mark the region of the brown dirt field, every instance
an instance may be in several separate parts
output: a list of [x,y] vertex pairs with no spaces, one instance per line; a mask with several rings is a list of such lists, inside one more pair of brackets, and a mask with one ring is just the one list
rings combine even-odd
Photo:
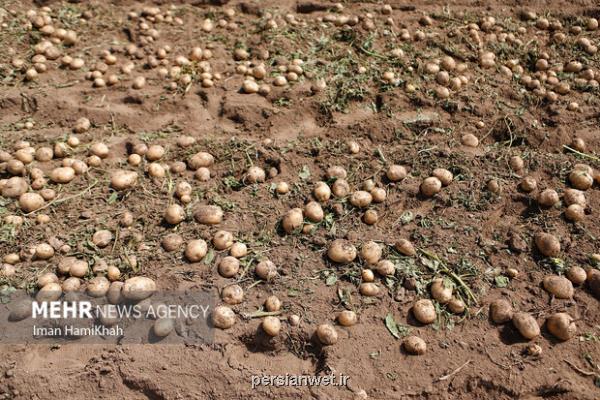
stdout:
[[[54,269],[61,254],[48,261],[31,260],[30,247],[42,242],[69,244],[69,253],[98,263],[99,258],[121,267],[124,278],[140,274],[154,278],[161,289],[204,288],[215,293],[235,281],[245,289],[245,302],[232,307],[239,317],[233,328],[216,332],[214,343],[178,345],[0,345],[0,398],[7,399],[483,399],[520,399],[591,400],[600,398],[600,309],[589,287],[576,287],[573,299],[556,299],[541,287],[542,279],[560,265],[590,267],[589,256],[598,252],[600,194],[597,181],[586,193],[586,218],[578,224],[565,220],[563,204],[546,210],[537,206],[536,194],[551,187],[561,195],[569,186],[568,176],[577,162],[600,168],[600,99],[597,81],[576,81],[577,74],[558,72],[572,89],[553,103],[527,89],[521,80],[500,74],[499,66],[518,58],[530,76],[541,53],[548,52],[552,65],[578,60],[600,75],[600,57],[573,44],[581,36],[598,46],[600,30],[569,32],[589,17],[600,17],[600,9],[594,1],[390,1],[392,13],[383,16],[378,1],[344,1],[344,10],[296,13],[296,0],[244,2],[176,1],[172,12],[184,23],[155,22],[160,38],[144,45],[138,23],[126,16],[151,4],[128,0],[67,2],[2,0],[0,6],[0,133],[0,150],[12,151],[19,140],[37,147],[65,141],[77,119],[85,115],[93,124],[89,131],[76,135],[82,143],[68,156],[85,160],[91,143],[101,141],[112,149],[109,157],[67,185],[46,184],[67,200],[26,217],[13,199],[0,197],[0,255],[20,253],[15,275],[0,277],[3,287],[32,288],[38,274]],[[387,190],[386,202],[369,206],[380,215],[377,224],[367,226],[345,197],[322,204],[327,218],[308,233],[283,234],[279,225],[282,215],[312,199],[311,190],[335,164],[344,167],[353,190],[368,178]],[[209,151],[216,159],[209,182],[196,181],[191,170],[158,181],[143,173],[142,161],[138,188],[114,197],[108,183],[111,169],[134,169],[126,161],[133,145],[142,142],[166,147],[165,162],[184,161],[197,151]],[[53,18],[79,34],[78,44],[60,49],[66,54],[83,57],[87,65],[75,71],[59,67],[59,60],[46,62],[49,70],[30,83],[10,62],[15,55],[29,62],[41,32],[22,29],[27,9],[39,9],[49,5]],[[169,254],[159,245],[165,234],[176,232],[186,241],[203,237],[208,243],[218,229],[230,230],[251,252],[242,262],[249,274],[229,280],[218,275],[217,264],[228,253],[215,251],[209,262],[187,263],[181,250]],[[338,266],[327,259],[328,244],[335,238],[345,238],[358,247],[369,239],[386,245],[384,255],[397,263],[395,276],[375,279],[384,290],[374,298],[359,295],[363,261]],[[439,274],[427,268],[435,254],[466,284],[455,293],[469,304],[465,315],[454,315],[438,304],[438,320],[428,327],[417,322],[409,311],[415,300],[429,296],[428,284]],[[254,63],[261,50],[268,50],[268,79],[295,58],[303,58],[304,77],[265,96],[240,92],[244,78],[236,72],[232,52],[235,47],[247,47]],[[142,67],[149,55],[165,44],[173,47],[167,59],[212,44],[211,70],[223,76],[204,89],[195,66],[182,68],[194,79],[170,90],[155,68]],[[185,179],[193,185],[193,201],[185,206],[189,216],[196,204],[218,204],[226,214],[219,226],[199,225],[191,217],[175,228],[162,223],[164,207],[173,202],[173,184]],[[510,323],[498,326],[489,321],[488,305],[497,298],[507,299],[519,310],[533,314],[543,330],[532,342],[543,349],[539,357],[526,354],[527,343]],[[422,74],[425,63],[447,55],[466,64],[469,82],[444,100],[434,96],[435,76]],[[251,387],[251,375],[336,373],[350,376],[346,387]],[[480,68],[477,46],[470,39],[467,26],[486,16],[493,16],[505,32],[519,32],[520,45],[489,39],[493,31],[481,32],[483,50],[496,53],[496,67]],[[260,330],[260,319],[240,317],[260,309],[267,296],[275,294],[283,301],[282,334],[270,339]],[[314,337],[315,328],[345,309],[355,310],[360,323],[349,328],[336,326],[340,338],[334,346],[321,346]],[[120,61],[109,69],[120,76],[119,84],[97,89],[84,76],[111,46]],[[389,313],[402,328],[426,340],[427,352],[420,356],[408,355],[383,322]],[[558,342],[543,325],[548,315],[563,310],[576,319],[577,335],[567,342]],[[436,168],[448,168],[455,180],[432,199],[421,196],[418,185]],[[519,18],[523,7],[561,23],[567,42],[554,43],[549,32]],[[536,251],[532,236],[543,230],[559,238],[563,250],[554,264]],[[277,265],[279,276],[272,283],[258,282],[251,272],[256,260],[266,256]],[[363,16],[370,11],[376,26],[370,31],[361,24],[344,26],[323,22],[325,15]],[[276,172],[263,183],[246,185],[243,174],[251,164]],[[100,250],[88,241],[99,228],[118,233],[115,245]],[[226,8],[237,10],[228,25],[205,33],[201,28],[204,18],[222,19]],[[409,238],[418,250],[415,258],[401,256],[392,247],[399,238]],[[394,184],[384,174],[389,164],[407,165],[409,177]],[[536,177],[538,189],[524,194],[518,186],[523,175]],[[399,40],[400,29],[426,32],[424,40]],[[509,159],[517,154],[523,158],[527,169],[521,174],[510,170]],[[586,141],[584,154],[566,150],[576,136]],[[130,228],[119,226],[119,215],[130,210],[136,220]],[[468,132],[480,138],[477,148],[461,145],[461,137]],[[118,67],[131,59],[138,64],[132,75],[120,74]],[[141,46],[141,58],[129,57],[122,50],[131,43]],[[196,144],[182,149],[175,140],[184,134],[196,138]],[[272,185],[283,180],[291,186],[288,195],[277,195]],[[31,164],[47,174],[61,159]],[[494,195],[485,188],[489,179],[496,179],[503,190]],[[361,144],[359,154],[349,154],[345,143],[351,139]],[[146,76],[143,90],[131,89],[133,76]],[[123,254],[137,255],[138,269],[127,267]],[[311,85],[321,77],[328,87],[313,95]],[[21,227],[5,222],[9,215],[25,216]],[[386,70],[395,71],[397,82],[385,82],[380,78]],[[296,328],[285,319],[295,313],[302,319]],[[51,217],[45,225],[35,222],[39,212]],[[520,271],[516,279],[505,278],[508,267]],[[405,52],[397,60],[389,54],[396,46]],[[279,27],[265,28],[270,12]],[[164,13],[172,3],[154,1]],[[568,111],[569,102],[578,102],[579,111]],[[431,25],[420,24],[424,14],[431,16]],[[285,23],[290,12],[299,24]],[[81,19],[83,11],[91,11],[91,18]],[[0,178],[10,177],[3,165]],[[416,281],[418,291],[407,288]]]

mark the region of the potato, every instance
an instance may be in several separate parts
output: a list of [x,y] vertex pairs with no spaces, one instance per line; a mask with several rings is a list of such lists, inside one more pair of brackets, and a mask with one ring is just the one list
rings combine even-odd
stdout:
[[540,335],[540,328],[535,318],[529,314],[523,312],[519,312],[513,315],[512,322],[514,326],[524,338],[530,340]]
[[380,292],[380,289],[378,285],[374,283],[370,282],[362,282],[359,287],[359,291],[362,295],[367,296],[378,296]]
[[442,182],[436,177],[428,177],[421,183],[420,188],[420,192],[427,197],[431,197],[440,192],[442,186]]
[[274,337],[278,335],[280,333],[281,329],[281,323],[278,317],[272,316],[268,316],[263,319],[261,326],[264,332],[268,335]]
[[371,204],[372,200],[372,196],[369,192],[363,191],[356,191],[351,195],[350,199],[350,203],[354,206],[358,208],[365,208],[369,206]]
[[231,256],[239,259],[245,257],[248,253],[247,247],[244,243],[238,242],[236,242],[231,246],[229,251]]
[[208,251],[208,247],[206,242],[201,239],[196,239],[198,240],[193,240],[188,243],[185,250],[184,254],[187,260],[191,262],[198,262],[202,260],[206,255]]
[[176,251],[176,250],[180,249],[183,244],[184,240],[182,236],[178,234],[174,233],[173,233],[166,235],[161,241],[161,245],[165,251],[170,252]]
[[213,237],[212,242],[214,246],[217,250],[224,250],[230,248],[234,242],[234,238],[232,233],[224,230],[218,230]]
[[232,327],[235,323],[236,319],[235,314],[232,309],[226,306],[217,306],[213,311],[211,315],[212,324],[217,328],[222,329],[228,329]]
[[264,305],[266,310],[269,312],[275,312],[280,310],[282,305],[281,300],[276,296],[269,296],[266,300]]
[[586,281],[587,277],[586,271],[581,267],[577,266],[571,266],[566,272],[565,276],[575,285],[581,285]]
[[577,330],[576,324],[573,322],[573,318],[566,313],[555,313],[549,317],[546,321],[546,326],[549,332],[556,337],[562,341],[566,341],[572,338],[576,334]]
[[337,315],[337,320],[339,324],[343,326],[348,327],[355,325],[357,322],[357,316],[355,312],[353,311],[348,310],[344,310]]
[[58,300],[62,294],[62,289],[60,284],[55,282],[50,282],[40,289],[36,295],[36,302],[49,302]]
[[62,288],[63,292],[67,293],[71,292],[75,292],[79,290],[81,286],[81,281],[79,278],[75,277],[71,277],[66,279],[62,282]]
[[206,225],[215,225],[221,223],[223,219],[223,213],[222,209],[218,206],[212,205],[203,205],[197,207],[194,212],[194,217],[198,223]]
[[445,304],[449,302],[452,298],[453,287],[452,283],[447,281],[448,280],[438,278],[433,280],[431,287],[431,293],[433,298],[441,304]]
[[49,273],[45,273],[39,277],[38,276],[37,283],[38,288],[42,288],[43,287],[49,283],[58,283],[59,281],[58,277],[54,273],[48,272]]
[[3,197],[12,198],[17,198],[26,193],[28,189],[28,185],[26,180],[21,177],[10,177],[2,187],[1,193]]
[[377,211],[371,209],[366,211],[365,212],[362,217],[362,220],[365,224],[369,225],[373,225],[377,223],[379,219],[379,217]]
[[209,181],[211,177],[211,173],[209,169],[205,167],[201,167],[196,170],[194,175],[195,179],[196,179],[202,182],[207,182]]
[[412,312],[414,316],[417,320],[423,324],[431,324],[436,320],[437,316],[436,311],[434,305],[431,300],[427,299],[423,299],[416,301],[412,308]]
[[177,204],[170,204],[165,211],[164,218],[166,222],[172,225],[176,225],[184,221],[186,216],[185,211],[183,207]]
[[565,211],[565,216],[567,220],[575,222],[579,222],[585,219],[585,211],[583,207],[581,205],[577,204],[573,204],[569,206],[568,206],[566,210]]
[[116,281],[111,283],[108,291],[106,295],[107,301],[111,304],[118,304],[122,302],[123,298],[122,293],[122,289],[124,285],[124,283],[119,281]]
[[34,252],[35,250],[34,257],[37,259],[41,260],[45,260],[49,259],[53,257],[55,252],[53,247],[50,245],[46,243],[41,243],[36,246]]
[[112,172],[110,180],[112,188],[119,191],[133,188],[137,184],[138,175],[135,171],[121,170],[117,170]]
[[345,240],[341,239],[337,239],[330,243],[327,253],[330,260],[337,263],[344,264],[352,262],[356,258],[357,254],[356,248],[352,244]]
[[192,170],[197,170],[202,167],[209,167],[213,165],[215,160],[213,156],[209,153],[205,152],[199,152],[194,155],[188,160],[188,167]]
[[299,208],[294,208],[289,211],[283,216],[281,224],[283,229],[286,233],[290,234],[302,227],[303,223],[303,211]]
[[113,235],[110,231],[106,230],[100,230],[96,232],[93,234],[92,239],[93,244],[100,248],[103,248],[108,246],[113,239]]
[[543,285],[544,289],[557,298],[562,299],[569,299],[573,297],[574,291],[573,286],[571,281],[564,277],[555,275],[548,275],[543,280]]
[[534,239],[536,246],[542,255],[549,257],[556,257],[560,254],[561,246],[559,240],[551,234],[541,232],[535,235]]
[[88,282],[87,290],[87,294],[93,297],[100,297],[105,296],[108,291],[110,287],[110,283],[108,279],[102,276],[97,276]]
[[89,271],[89,266],[87,262],[83,260],[74,259],[68,270],[68,272],[71,276],[81,278],[85,276]]
[[221,298],[226,304],[234,305],[242,303],[244,298],[244,293],[242,288],[239,285],[235,284],[231,285],[225,287],[221,292]]
[[314,222],[319,222],[323,220],[324,216],[324,212],[320,204],[315,201],[311,201],[305,205],[303,214],[309,221]]
[[333,166],[328,168],[326,176],[331,179],[331,178],[346,179],[347,175],[346,171],[343,167],[339,166]]
[[164,166],[157,162],[153,162],[153,163],[148,164],[147,169],[148,175],[153,178],[160,179],[164,178],[166,175],[166,171]]
[[37,210],[41,208],[45,205],[45,201],[42,196],[36,193],[23,193],[19,198],[19,205],[22,210],[27,213],[30,213]]
[[388,260],[382,260],[378,262],[376,266],[376,270],[380,275],[385,276],[394,275],[396,271],[396,269],[395,265],[392,261]]
[[506,300],[502,299],[497,299],[490,304],[490,317],[492,321],[496,324],[502,324],[512,320],[513,316],[513,309],[511,303]]
[[375,280],[375,276],[372,270],[370,269],[365,269],[361,271],[361,278],[363,282],[372,282]]
[[587,201],[583,192],[579,190],[570,188],[566,189],[563,195],[563,198],[566,206],[569,206],[573,204],[577,204],[584,208],[586,207]]
[[575,189],[584,190],[584,191],[592,187],[594,181],[592,176],[586,171],[580,170],[575,170],[570,173],[569,177],[569,181]]
[[102,143],[94,143],[90,148],[90,153],[101,158],[105,158],[109,156],[110,150],[106,144]]
[[252,184],[257,183],[264,182],[266,178],[265,170],[257,166],[253,166],[248,169],[248,170],[245,177],[245,182]]
[[514,171],[518,172],[523,170],[525,166],[523,159],[519,156],[514,156],[510,158],[509,164],[510,168]]
[[163,146],[157,145],[151,145],[146,152],[145,156],[147,160],[152,161],[157,161],[161,159],[164,155],[165,154],[165,150]]
[[551,207],[557,204],[560,200],[558,194],[555,190],[551,189],[545,189],[545,190],[541,192],[538,196],[537,201],[542,207]]
[[461,300],[456,298],[452,298],[447,304],[447,306],[450,311],[451,312],[455,314],[461,314],[465,311],[466,307],[465,303]]
[[600,298],[600,271],[599,271],[595,269],[590,269],[587,273],[587,284],[593,294],[598,298]]
[[400,254],[411,257],[416,255],[416,251],[412,243],[406,239],[401,239],[396,242],[394,246],[395,248]]
[[322,324],[317,327],[316,332],[316,336],[321,344],[326,346],[335,344],[338,340],[338,334],[333,325],[327,324]]
[[84,117],[80,117],[75,123],[73,130],[76,133],[83,133],[89,130],[91,126],[91,123],[89,119]]
[[422,355],[426,353],[427,347],[425,341],[419,337],[412,335],[405,338],[402,344],[405,350],[408,354],[415,355]]
[[65,184],[71,182],[75,177],[75,169],[71,167],[59,167],[52,170],[49,175],[50,180],[55,183]]
[[370,191],[374,203],[380,203],[384,202],[387,196],[385,189],[381,188],[374,188]]
[[32,301],[29,299],[25,299],[17,301],[13,304],[10,304],[10,312],[8,318],[8,320],[12,322],[21,321],[28,318],[32,315]]
[[143,300],[151,296],[156,290],[156,284],[152,279],[141,276],[126,279],[122,288],[122,293],[123,297],[129,300],[138,301]]
[[288,183],[284,182],[278,182],[276,185],[275,190],[277,194],[282,195],[287,194],[289,191],[289,187]]
[[537,189],[537,183],[536,179],[530,176],[527,176],[522,179],[519,185],[520,189],[525,192],[528,193],[533,191]]
[[320,202],[324,202],[328,201],[331,195],[331,190],[329,186],[324,182],[320,181],[321,182],[317,182],[313,190],[313,194],[316,200]]
[[403,180],[407,175],[407,171],[405,167],[400,165],[395,165],[395,164],[389,166],[386,172],[386,177],[392,182],[397,182]]
[[111,281],[115,281],[120,279],[121,274],[120,269],[114,266],[108,266],[107,271],[107,278]]
[[382,256],[383,249],[379,244],[373,241],[369,241],[362,246],[360,253],[360,257],[369,265],[373,265],[379,262]]
[[162,338],[167,336],[174,330],[175,324],[174,320],[170,318],[159,318],[154,322],[153,327],[153,332],[156,337]]
[[256,275],[261,279],[266,281],[270,281],[274,279],[277,275],[277,269],[275,265],[272,261],[268,260],[262,260],[256,265],[255,270]]
[[225,256],[220,262],[218,267],[218,271],[220,275],[226,278],[230,278],[234,276],[238,273],[239,269],[239,261],[237,258],[230,256]]
[[6,254],[2,259],[3,262],[7,264],[14,265],[20,262],[20,258],[19,254],[15,253],[8,253],[10,254]]
[[438,178],[440,182],[441,182],[443,186],[448,186],[453,180],[453,175],[449,170],[441,168],[437,168],[433,170],[432,176]]

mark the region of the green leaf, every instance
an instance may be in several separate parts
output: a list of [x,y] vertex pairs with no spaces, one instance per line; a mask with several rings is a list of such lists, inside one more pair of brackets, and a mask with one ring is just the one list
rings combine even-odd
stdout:
[[335,284],[337,281],[337,276],[332,274],[333,275],[328,276],[326,280],[326,284],[327,286],[331,286]]
[[302,169],[301,170],[298,175],[303,180],[307,180],[311,175],[309,167],[307,165],[303,165]]
[[398,339],[400,339],[401,338],[399,330],[397,325],[392,314],[390,313],[389,312],[385,318],[385,323],[386,327],[391,334]]
[[413,221],[414,218],[414,214],[410,211],[405,211],[400,217],[400,222],[404,225],[405,225]]
[[496,276],[495,278],[495,282],[496,286],[500,288],[504,288],[508,286],[510,282],[509,278],[505,276]]
[[211,264],[215,256],[214,251],[211,249],[210,249],[204,259],[204,264],[209,265]]
[[108,204],[112,204],[115,203],[118,198],[118,193],[116,192],[114,192],[108,197],[107,202]]

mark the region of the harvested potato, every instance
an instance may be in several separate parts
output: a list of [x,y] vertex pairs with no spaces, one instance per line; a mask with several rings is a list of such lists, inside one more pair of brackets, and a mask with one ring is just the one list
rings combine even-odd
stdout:
[[40,289],[36,295],[36,302],[49,302],[58,300],[62,294],[62,288],[60,284],[55,282],[50,282]]
[[275,312],[280,310],[282,305],[281,300],[276,296],[269,296],[265,301],[264,305],[266,310],[269,312]]
[[413,244],[409,241],[406,239],[401,239],[396,242],[394,246],[397,251],[403,255],[412,257],[416,255],[416,251]]
[[180,223],[185,220],[186,215],[185,214],[185,210],[180,205],[176,204],[170,204],[165,211],[164,218],[166,222],[172,225],[176,225]]
[[235,323],[236,319],[235,314],[232,309],[226,306],[217,306],[213,311],[211,315],[212,324],[217,328],[222,329],[228,329],[232,327]]
[[383,250],[381,246],[377,243],[373,241],[369,241],[363,245],[360,252],[360,256],[367,264],[372,265],[378,263],[382,255]]
[[45,205],[45,201],[42,196],[36,193],[23,193],[19,198],[19,203],[20,207],[24,212],[29,213],[40,209]]
[[383,276],[387,276],[394,275],[396,271],[396,267],[394,263],[392,261],[388,260],[382,260],[378,262],[376,266],[376,270],[379,274]]
[[[305,205],[303,214],[309,221],[314,222],[319,222],[323,220],[324,216],[324,212],[321,206],[318,202],[312,201]],[[286,222],[291,222],[290,220]]]
[[423,195],[427,197],[431,197],[440,192],[442,186],[442,182],[436,177],[428,177],[421,183],[420,187],[420,191]]
[[566,341],[572,338],[577,333],[577,329],[572,317],[566,313],[555,313],[549,317],[546,321],[546,326],[549,332],[556,337],[562,341]]
[[71,167],[59,167],[52,170],[49,175],[50,180],[55,183],[65,184],[71,182],[75,177],[75,170]]
[[187,260],[191,262],[198,262],[202,260],[206,255],[208,251],[208,246],[206,242],[201,239],[196,239],[198,240],[193,240],[188,243],[185,250],[184,254]]
[[122,288],[122,294],[124,298],[131,300],[138,301],[143,300],[151,296],[156,290],[156,283],[151,279],[146,277],[138,276],[126,280]]
[[89,296],[96,297],[100,297],[105,296],[108,291],[110,287],[110,283],[107,278],[100,276],[91,279],[88,283],[87,288],[87,292]]
[[92,237],[92,241],[94,245],[100,248],[102,248],[106,247],[111,243],[113,239],[113,235],[110,231],[106,230],[100,230],[96,232],[95,232],[93,236]]
[[407,171],[405,167],[400,165],[395,165],[395,164],[389,166],[386,172],[386,177],[392,182],[397,182],[403,180],[407,175]]
[[510,302],[506,300],[502,299],[494,300],[490,305],[490,317],[493,322],[497,324],[502,324],[511,321],[513,317],[513,308]]
[[587,278],[587,274],[585,270],[581,267],[577,266],[571,266],[566,272],[565,276],[575,285],[581,285],[585,282]]
[[350,199],[350,203],[354,206],[358,208],[363,208],[367,207],[371,204],[372,200],[372,196],[369,192],[363,191],[356,191],[351,195]]
[[111,186],[114,189],[120,191],[130,189],[134,187],[137,183],[138,175],[135,171],[122,170],[118,170],[113,172],[112,172],[110,180]]
[[453,289],[453,284],[447,280],[438,278],[433,280],[431,287],[431,293],[433,298],[437,301],[442,304],[446,304],[452,299]]
[[236,257],[228,256],[223,258],[220,262],[218,267],[218,271],[220,275],[226,278],[230,278],[234,276],[238,273],[240,265],[239,261]]
[[330,260],[337,263],[344,264],[352,262],[356,258],[357,254],[356,248],[349,242],[345,240],[341,239],[337,239],[330,243],[327,253]]
[[178,234],[174,233],[173,233],[166,235],[161,241],[161,245],[165,251],[170,252],[176,251],[176,250],[180,249],[183,244],[184,241],[182,236]]
[[559,240],[554,236],[548,233],[541,232],[535,235],[534,240],[537,248],[542,255],[549,257],[556,257],[560,254],[561,246]]
[[263,320],[261,325],[264,332],[268,335],[274,337],[278,335],[280,333],[281,329],[281,324],[280,319],[274,316],[268,316],[263,319]]
[[530,340],[540,335],[540,328],[535,318],[529,314],[523,312],[519,312],[513,315],[512,322],[514,326],[525,339]]
[[461,300],[456,298],[452,298],[447,304],[447,306],[450,311],[451,312],[455,314],[461,314],[466,310],[466,306],[464,302]]
[[277,275],[277,269],[275,265],[272,261],[268,260],[262,260],[256,265],[255,270],[256,275],[261,279],[266,281],[270,281],[274,279]]
[[338,314],[337,319],[338,323],[343,326],[348,327],[355,325],[357,322],[357,316],[355,312],[353,311],[348,310],[344,310]]
[[380,292],[379,286],[377,284],[370,282],[362,282],[359,287],[359,291],[362,295],[367,296],[378,296]]
[[426,353],[427,347],[425,341],[419,337],[412,335],[405,338],[402,344],[405,350],[408,354],[415,355],[422,355]]
[[247,246],[243,243],[239,242],[235,242],[229,249],[230,255],[236,258],[241,258],[245,257],[248,253]]
[[174,330],[175,326],[175,321],[170,318],[159,318],[154,322],[153,327],[153,331],[154,335],[160,338],[166,337]]
[[223,213],[222,209],[218,206],[210,205],[203,205],[197,207],[194,211],[193,215],[197,222],[201,224],[210,225],[215,225],[221,223],[223,219]]
[[431,324],[436,320],[437,316],[436,312],[435,307],[431,300],[427,299],[422,299],[417,301],[416,301],[411,310],[414,316],[417,320],[423,324]]
[[294,232],[300,228],[303,224],[303,218],[304,220],[303,211],[299,208],[294,208],[286,213],[282,219],[281,225],[283,229],[286,233],[290,234]]
[[234,305],[242,303],[244,299],[244,291],[239,285],[235,284],[227,286],[222,290],[221,295],[221,299],[226,303],[230,305]]
[[322,324],[317,327],[316,331],[316,335],[320,343],[324,345],[334,345],[338,340],[338,334],[333,325],[327,324]]
[[232,246],[234,242],[234,238],[232,233],[224,230],[218,230],[213,237],[212,242],[214,246],[217,250],[223,250],[228,249]]
[[544,289],[557,298],[562,299],[569,299],[573,297],[574,291],[573,286],[571,281],[566,278],[562,276],[552,275],[548,275],[543,280],[543,285]]

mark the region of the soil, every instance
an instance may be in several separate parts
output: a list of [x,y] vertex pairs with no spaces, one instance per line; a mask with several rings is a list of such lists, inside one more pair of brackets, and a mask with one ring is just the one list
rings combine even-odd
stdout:
[[[588,256],[598,252],[600,194],[597,185],[586,191],[586,219],[575,224],[564,219],[564,206],[542,209],[535,202],[537,192],[550,187],[562,194],[569,186],[568,175],[577,162],[600,168],[596,154],[600,148],[598,87],[574,88],[553,104],[535,95],[516,80],[479,66],[477,51],[470,47],[466,25],[490,15],[510,33],[518,26],[527,26],[520,48],[493,42],[498,66],[515,57],[525,65],[544,51],[550,53],[552,64],[578,59],[598,72],[600,56],[587,54],[577,47],[552,44],[550,34],[519,18],[523,1],[389,1],[394,11],[387,17],[376,2],[345,1],[342,15],[359,16],[372,12],[377,29],[370,33],[359,24],[351,28],[317,22],[335,5],[317,1],[297,7],[296,1],[176,1],[175,13],[185,24],[159,23],[160,37],[145,50],[169,44],[173,54],[188,54],[192,47],[214,43],[212,70],[223,75],[211,88],[202,88],[198,81],[169,90],[154,69],[137,68],[135,74],[148,77],[144,90],[132,90],[129,76],[113,87],[95,88],[83,76],[105,48],[139,44],[140,31],[126,13],[140,10],[148,4],[126,0],[77,2],[39,1],[79,34],[79,43],[64,52],[86,58],[85,72],[62,69],[53,61],[34,83],[24,81],[21,73],[10,73],[9,48],[23,58],[40,37],[10,22],[41,6],[30,1],[3,0],[0,9],[15,10],[18,17],[6,15],[0,37],[0,99],[0,149],[10,151],[18,141],[26,140],[35,148],[65,140],[78,117],[86,116],[93,124],[71,157],[85,159],[89,144],[101,140],[111,148],[111,155],[97,168],[56,189],[60,198],[74,197],[43,210],[51,222],[39,225],[31,214],[20,228],[4,223],[5,215],[23,215],[13,200],[0,198],[0,254],[22,253],[15,276],[1,278],[5,286],[28,288],[39,274],[54,269],[59,253],[51,261],[32,261],[28,249],[40,242],[68,244],[73,255],[120,265],[125,276],[144,275],[155,279],[160,289],[204,288],[215,293],[236,280],[245,290],[245,302],[233,307],[239,318],[233,329],[216,331],[214,343],[182,345],[0,345],[0,393],[7,399],[476,399],[599,399],[600,391],[600,313],[597,300],[586,286],[576,287],[574,299],[556,300],[541,287],[541,280],[557,266],[536,251],[532,236],[541,230],[556,235],[562,244],[560,263],[590,267]],[[361,221],[362,213],[340,198],[323,205],[328,218],[306,234],[283,235],[279,225],[282,214],[311,200],[311,189],[334,164],[346,168],[352,189],[371,178],[389,192],[386,202],[372,206],[380,220],[370,227]],[[125,161],[134,143],[162,144],[167,150],[165,162],[180,161],[199,151],[208,151],[217,159],[208,182],[194,180],[192,171],[160,181],[142,176],[138,189],[114,196],[108,184],[111,169],[128,167]],[[188,240],[211,237],[219,229],[229,230],[252,251],[242,264],[249,272],[238,279],[221,278],[215,268],[226,252],[216,252],[209,262],[187,263],[181,251],[166,253],[159,244],[166,234],[176,232]],[[383,292],[373,299],[358,294],[362,261],[337,266],[326,259],[327,245],[335,238],[345,238],[357,246],[371,239],[387,245],[385,254],[406,268],[389,279],[376,278]],[[438,320],[432,327],[418,324],[409,311],[415,300],[429,296],[427,284],[439,274],[426,267],[436,254],[473,294],[466,315],[452,315],[440,305]],[[266,64],[274,69],[276,60],[304,59],[306,75],[287,87],[273,87],[268,97],[240,92],[243,76],[235,74],[234,47],[247,46],[255,62],[260,49],[271,52]],[[216,227],[202,226],[190,218],[176,228],[162,223],[165,206],[173,201],[172,183],[186,179],[195,188],[188,212],[197,204],[217,204],[225,211],[224,221]],[[536,317],[543,334],[531,342],[541,346],[541,355],[527,355],[527,343],[509,323],[498,327],[489,321],[488,304],[501,297]],[[469,83],[444,100],[434,97],[435,79],[420,73],[425,62],[448,54],[468,64]],[[528,10],[560,20],[566,29],[600,13],[595,1],[525,1]],[[350,376],[347,387],[251,387],[251,376],[289,374]],[[259,328],[260,318],[242,318],[262,308],[264,300],[275,293],[284,303],[282,334],[267,339]],[[360,323],[350,328],[336,327],[340,338],[334,346],[321,346],[313,335],[317,325],[330,321],[343,309],[356,310]],[[577,336],[560,343],[542,326],[547,316],[563,310],[576,319]],[[390,313],[402,330],[425,339],[428,351],[422,356],[408,355],[383,322]],[[449,168],[455,180],[433,198],[422,198],[418,185],[435,168]],[[266,256],[278,266],[279,277],[272,283],[257,282],[251,271],[256,260]],[[225,7],[235,9],[237,29],[216,27],[210,34],[200,30],[204,17],[222,18]],[[100,250],[88,242],[98,228],[118,232],[116,244]],[[244,173],[253,164],[278,174],[259,184],[245,184]],[[399,256],[391,247],[400,238],[410,239],[419,251],[414,259]],[[439,34],[423,41],[401,42],[395,35],[403,28]],[[391,163],[408,166],[409,177],[394,184],[384,177]],[[524,194],[517,186],[524,175],[536,177],[538,190]],[[519,174],[509,169],[509,159],[517,154],[524,159],[527,170]],[[400,81],[390,85],[374,77],[389,68],[395,71]],[[313,95],[309,76],[326,78],[328,88]],[[403,61],[386,63],[394,42],[404,49]],[[130,229],[119,226],[119,215],[130,210],[136,221]],[[575,136],[586,141],[584,156],[568,150]],[[470,132],[481,141],[476,149],[461,145],[461,137]],[[175,140],[184,134],[196,138],[196,145],[181,149]],[[288,195],[276,195],[272,184],[283,181],[291,185]],[[60,158],[34,164],[46,172],[61,164]],[[503,191],[495,195],[485,189],[489,179],[497,179]],[[136,254],[139,267],[133,270],[124,263],[124,254]],[[269,12],[280,24],[276,30],[263,30]],[[345,146],[349,139],[359,142],[361,151],[353,156]],[[599,31],[584,30],[582,35],[599,44]],[[285,318],[293,313],[301,317],[300,326],[292,327]],[[364,79],[354,71],[359,64],[370,68]],[[294,26],[283,22],[291,12],[301,24]],[[432,24],[424,27],[419,21],[424,14],[432,15]],[[515,279],[504,278],[509,267],[520,271]],[[83,23],[78,16],[87,9],[94,15]],[[567,111],[568,102],[578,102],[579,111]],[[412,94],[404,89],[411,81],[418,89]],[[169,2],[155,1],[166,12]],[[456,291],[467,302],[467,289]],[[405,288],[416,282],[418,291]]]

